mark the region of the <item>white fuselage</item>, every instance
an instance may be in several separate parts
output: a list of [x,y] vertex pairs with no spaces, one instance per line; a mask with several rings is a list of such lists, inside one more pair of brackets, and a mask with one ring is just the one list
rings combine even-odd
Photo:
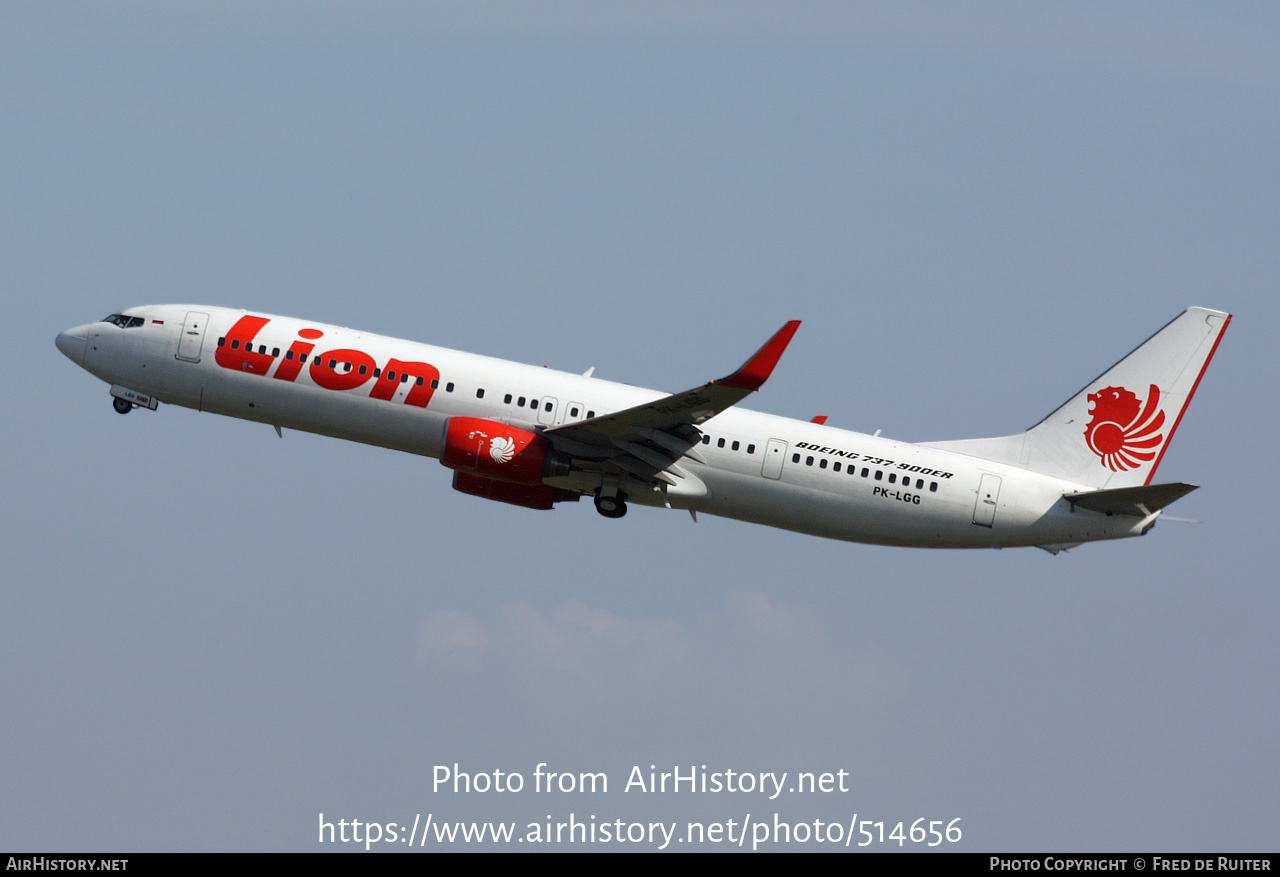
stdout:
[[[106,322],[88,324],[59,335],[58,346],[69,357],[105,382],[167,403],[439,458],[446,421],[455,415],[485,418],[536,432],[663,398],[666,393],[312,322],[207,306],[161,305],[129,310],[145,323],[127,328]],[[1074,508],[1062,496],[1087,487],[1028,470],[958,453],[730,407],[699,426],[705,441],[695,447],[703,462],[682,458],[678,466],[695,476],[662,493],[647,486],[627,491],[633,503],[686,509],[842,540],[917,547],[1059,546],[1143,534],[1158,517],[1111,516]],[[249,341],[255,366],[228,350],[234,326],[246,338],[245,317],[260,321]],[[600,486],[600,476],[582,473],[549,480],[551,485],[586,494]],[[327,364],[318,384],[311,368],[296,361],[304,348],[312,364],[318,355]]]

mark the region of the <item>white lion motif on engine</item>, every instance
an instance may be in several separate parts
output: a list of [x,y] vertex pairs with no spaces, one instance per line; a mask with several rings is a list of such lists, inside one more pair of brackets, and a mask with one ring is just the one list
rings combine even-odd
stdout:
[[490,456],[496,463],[503,464],[508,462],[515,456],[515,443],[513,439],[503,436],[499,436],[491,439],[490,446]]

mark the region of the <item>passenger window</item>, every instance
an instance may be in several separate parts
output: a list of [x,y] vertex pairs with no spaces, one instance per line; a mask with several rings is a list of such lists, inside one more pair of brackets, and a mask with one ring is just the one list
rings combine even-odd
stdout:
[[793,463],[799,463],[800,461],[800,456],[798,453],[794,453],[792,459]]
[[842,465],[840,462],[836,462],[833,466],[833,470],[838,473],[842,470]]
[[578,416],[579,410],[577,407],[572,407],[570,412],[570,416],[575,418]]
[[454,386],[453,382],[446,383],[446,392],[453,393]]
[[724,448],[727,441],[723,438],[719,438],[717,442],[717,448]]
[[397,373],[393,370],[389,370],[386,374],[388,381],[394,381],[397,377]]
[[731,450],[738,451],[740,447],[740,441],[733,441],[731,446]]
[[806,466],[812,466],[814,463],[814,456],[807,456],[805,462]]
[[861,477],[865,478],[868,477],[869,473],[869,469],[864,467],[861,471]]
[[702,444],[709,444],[711,440],[710,436],[705,433],[702,437]]
[[226,341],[225,337],[221,337],[218,339],[217,346],[220,347],[225,346]]
[[280,355],[280,348],[273,348],[272,354],[271,354],[273,358],[278,358]]
[[544,410],[547,412],[551,412],[553,407],[552,403],[546,402],[544,405]]
[[590,419],[595,417],[595,413],[593,410],[589,410],[587,414],[587,418]]
[[883,479],[883,470],[876,470],[874,478],[875,480],[879,481]]
[[415,385],[420,387],[424,385],[425,380],[422,376],[418,376],[415,381]]
[[922,489],[924,484],[923,480],[921,479],[917,479],[916,484],[916,489]]
[[238,339],[231,341],[231,348],[234,350],[239,350],[240,343]]
[[755,446],[754,444],[749,444],[747,447],[747,454],[754,454]]
[[822,458],[819,462],[819,468],[826,469],[828,464],[828,460],[826,458]]
[[896,483],[896,474],[892,473],[889,476],[888,480],[890,484]]
[[936,492],[938,486],[937,482],[931,482],[929,488],[931,492]]
[[359,374],[363,376],[367,374],[368,368],[366,364],[361,364],[359,368]]
[[476,397],[483,400],[485,392],[483,388],[482,388],[476,390]]
[[504,398],[504,404],[510,404],[513,398],[512,394],[506,394]]
[[400,381],[402,384],[407,383],[410,376],[406,373],[401,373]]

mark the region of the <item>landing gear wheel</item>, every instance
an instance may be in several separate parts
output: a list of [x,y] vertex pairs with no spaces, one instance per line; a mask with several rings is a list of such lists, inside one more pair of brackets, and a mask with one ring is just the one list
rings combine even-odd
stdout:
[[594,500],[595,507],[600,514],[607,518],[621,518],[627,513],[626,494],[619,492],[615,496],[605,497],[597,493]]
[[113,397],[113,406],[116,412],[123,414],[127,414],[133,409],[134,405],[127,400],[119,397]]

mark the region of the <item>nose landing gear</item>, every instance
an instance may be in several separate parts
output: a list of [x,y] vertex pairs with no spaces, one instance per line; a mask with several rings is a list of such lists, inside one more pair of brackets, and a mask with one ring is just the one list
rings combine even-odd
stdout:
[[597,510],[605,518],[621,518],[627,513],[626,494],[620,491],[613,496],[602,496],[598,491],[593,502]]

